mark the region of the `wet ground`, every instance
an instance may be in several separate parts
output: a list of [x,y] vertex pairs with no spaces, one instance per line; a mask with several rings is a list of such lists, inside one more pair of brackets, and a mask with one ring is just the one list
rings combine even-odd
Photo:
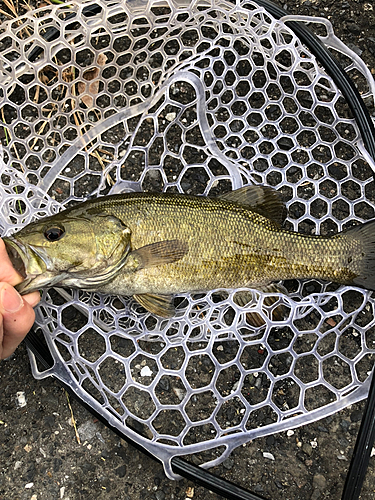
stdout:
[[[220,497],[187,481],[171,481],[165,477],[162,466],[119,438],[94,418],[74,400],[68,401],[66,392],[50,379],[39,381],[34,380],[30,372],[26,350],[22,345],[13,357],[1,364],[1,468],[0,499],[62,499],[66,500],[101,499],[135,500],[158,499],[215,499]],[[245,487],[269,499],[339,499],[349,464],[364,405],[360,403],[327,418],[296,430],[291,436],[283,433],[256,440],[234,451],[224,463],[212,470],[213,473]],[[371,500],[374,494],[374,466],[372,457],[361,499]],[[18,408],[17,395],[19,391],[25,392],[26,406]],[[71,418],[74,414],[81,443],[78,445]],[[271,454],[275,460],[263,456],[264,452]]]
[[[215,500],[218,496],[185,480],[171,481],[164,474],[162,466],[119,438],[94,418],[74,400],[69,400],[65,391],[51,379],[37,381],[32,377],[25,347],[21,346],[12,357],[0,364],[0,382],[2,391],[0,397],[0,499],[44,500],[51,499],[74,500],[93,499],[152,500],[182,500],[186,498]],[[298,429],[255,440],[235,450],[225,462],[212,470],[213,473],[257,493],[268,500],[327,499],[336,500],[340,498],[364,407],[363,401],[332,416]],[[375,11],[370,4],[351,0],[339,2],[308,1],[280,3],[291,13],[328,17],[340,39],[363,58],[374,75],[375,71]],[[361,498],[367,500],[374,498],[375,489],[374,485],[375,463],[371,458]],[[74,417],[81,444],[77,442],[72,416]],[[17,392],[24,393],[27,403],[21,407],[22,396],[17,397]]]

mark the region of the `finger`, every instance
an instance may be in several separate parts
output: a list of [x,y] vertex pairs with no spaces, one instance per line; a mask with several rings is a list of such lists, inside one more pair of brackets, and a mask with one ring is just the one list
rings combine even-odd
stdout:
[[23,339],[31,328],[34,322],[35,318],[34,310],[30,304],[22,299],[22,298],[15,289],[6,283],[0,283],[0,313],[3,317],[3,330],[2,349],[1,357],[5,358],[11,355],[19,344]]
[[24,301],[25,301],[32,306],[30,307],[35,307],[39,302],[41,297],[39,292],[37,291],[24,295],[22,297]]
[[1,261],[0,270],[0,282],[5,282],[9,283],[13,286],[23,281],[23,277],[14,269],[10,260],[4,243],[0,237],[0,263]]
[[6,357],[4,356],[3,355],[3,318],[1,314],[0,315],[0,360],[4,359]]

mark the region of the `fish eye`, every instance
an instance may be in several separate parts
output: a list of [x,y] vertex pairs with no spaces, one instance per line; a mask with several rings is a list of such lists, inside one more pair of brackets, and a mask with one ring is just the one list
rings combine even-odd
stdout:
[[52,227],[45,230],[44,235],[47,240],[53,242],[58,240],[64,235],[65,231],[63,228],[57,227]]

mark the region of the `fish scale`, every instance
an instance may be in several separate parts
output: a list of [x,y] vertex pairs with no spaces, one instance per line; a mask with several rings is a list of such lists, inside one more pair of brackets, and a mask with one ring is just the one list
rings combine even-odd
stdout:
[[180,195],[136,194],[127,195],[126,201],[120,196],[102,204],[98,203],[98,208],[121,219],[132,230],[132,247],[137,248],[159,241],[178,238],[188,242],[189,251],[182,259],[175,263],[144,269],[129,277],[121,275],[108,285],[107,292],[117,293],[125,287],[130,293],[172,293],[208,290],[218,288],[233,288],[264,285],[277,280],[312,277],[344,283],[353,279],[353,273],[345,265],[345,256],[351,254],[359,243],[342,235],[330,238],[319,236],[304,235],[283,230],[277,224],[245,207],[224,200]]

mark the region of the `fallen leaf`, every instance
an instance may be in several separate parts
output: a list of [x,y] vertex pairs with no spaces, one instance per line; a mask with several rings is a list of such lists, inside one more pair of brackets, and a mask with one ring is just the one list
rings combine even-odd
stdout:
[[[83,94],[81,97],[82,102],[88,107],[92,107],[93,103],[93,99],[92,95],[98,94],[99,88],[99,80],[97,80],[89,84],[82,81],[78,82],[77,87],[78,93],[79,95]],[[83,73],[83,77],[87,82],[97,79],[99,74],[100,70],[99,66],[104,66],[107,60],[107,56],[103,53],[100,53],[97,59],[98,66],[87,70]]]

